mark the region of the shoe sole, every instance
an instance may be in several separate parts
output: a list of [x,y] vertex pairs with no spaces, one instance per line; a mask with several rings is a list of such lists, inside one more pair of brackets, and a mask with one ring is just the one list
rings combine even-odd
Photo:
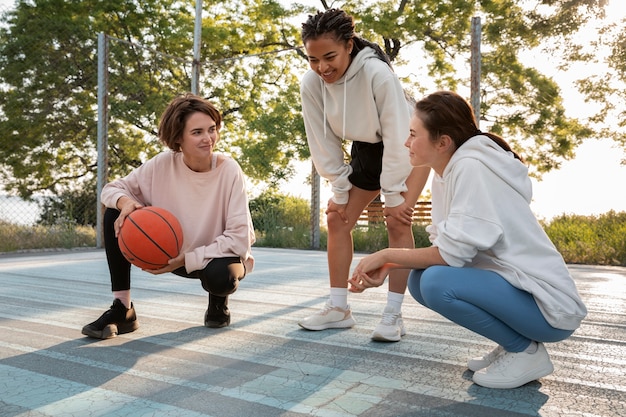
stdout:
[[403,326],[401,330],[400,335],[388,336],[386,336],[381,333],[374,331],[371,336],[371,339],[375,341],[386,342],[397,342],[401,340],[402,336],[406,335],[406,331]]
[[206,321],[204,324],[205,327],[210,328],[221,328],[226,327],[230,325],[230,321],[224,322],[220,322]]
[[356,323],[354,319],[350,318],[351,319],[345,319],[341,321],[326,323],[319,325],[307,325],[301,322],[298,323],[300,327],[307,330],[316,331],[330,329],[345,328],[349,328],[353,327]]
[[136,321],[131,324],[127,324],[119,326],[115,324],[110,324],[106,326],[100,331],[92,329],[87,326],[83,327],[81,332],[82,334],[92,338],[95,338],[104,340],[116,337],[118,335],[129,333],[135,331],[140,327]]
[[483,374],[475,373],[472,380],[477,384],[487,388],[504,389],[510,389],[520,387],[526,384],[551,374],[554,370],[553,364],[549,363],[544,367],[527,372],[515,380],[503,381],[498,381],[482,380]]
[[467,366],[470,371],[475,372],[479,371],[479,370],[487,368],[491,363],[490,361],[489,363],[485,361],[484,362],[479,365],[479,364],[471,362],[470,363],[469,361]]

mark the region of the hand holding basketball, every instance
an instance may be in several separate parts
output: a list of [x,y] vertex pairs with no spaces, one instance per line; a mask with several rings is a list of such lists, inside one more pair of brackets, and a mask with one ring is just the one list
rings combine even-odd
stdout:
[[118,235],[118,241],[121,252],[128,261],[139,268],[149,270],[157,270],[168,266],[168,260],[178,257],[183,241],[183,234],[181,225],[175,216],[167,210],[157,207],[143,207],[132,212],[126,217]]
[[121,228],[127,216],[134,211],[145,207],[140,203],[128,197],[122,196],[117,200],[116,206],[120,212],[118,217],[114,223],[115,236],[118,237]]

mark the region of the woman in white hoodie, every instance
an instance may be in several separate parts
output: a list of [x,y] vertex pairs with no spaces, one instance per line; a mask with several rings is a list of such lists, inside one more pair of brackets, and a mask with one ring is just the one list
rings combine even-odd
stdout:
[[[331,9],[310,16],[302,26],[302,37],[311,70],[306,73],[301,82],[302,107],[308,143],[314,164],[319,174],[331,182],[333,195],[327,205],[328,243],[327,247],[330,283],[330,298],[322,310],[300,321],[298,325],[310,330],[352,327],[355,323],[348,302],[348,281],[353,253],[352,230],[364,208],[380,193],[385,201],[384,213],[391,247],[413,248],[412,219],[413,207],[428,177],[429,168],[411,168],[403,143],[407,135],[411,108],[398,79],[392,70],[388,59],[379,46],[354,35],[354,19],[342,10]],[[372,334],[373,340],[388,341],[399,341],[406,332],[402,323],[401,310],[408,275],[408,271],[398,271],[391,274],[387,302],[381,321]],[[351,157],[348,163],[343,147],[346,142],[351,142]]]
[[420,303],[456,323],[496,342],[498,346],[484,357],[472,359],[467,363],[476,384],[493,388],[514,388],[552,373],[553,366],[542,342],[557,342],[567,338],[578,328],[587,311],[562,258],[536,219],[529,206],[533,194],[526,166],[503,139],[496,135],[479,131],[470,105],[460,96],[451,92],[437,92],[418,102],[410,126],[410,134],[406,142],[412,165],[431,167],[435,173],[432,186],[433,202],[432,214],[433,224],[428,227],[432,247],[416,249],[385,249],[363,258],[354,270],[350,280],[351,291],[358,292],[382,284],[388,272],[394,269],[412,269],[408,285],[410,293]]

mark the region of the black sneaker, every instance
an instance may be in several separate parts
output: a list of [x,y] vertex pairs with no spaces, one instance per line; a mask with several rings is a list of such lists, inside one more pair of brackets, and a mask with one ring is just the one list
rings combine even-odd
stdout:
[[131,308],[127,309],[119,299],[115,299],[109,310],[104,313],[95,321],[83,327],[82,334],[93,338],[104,339],[112,338],[120,334],[128,333],[137,330],[139,326],[134,307],[131,302]]
[[220,328],[228,326],[230,323],[230,312],[227,305],[228,301],[228,297],[220,297],[209,293],[209,303],[208,308],[205,313],[205,320],[204,325],[209,328]]

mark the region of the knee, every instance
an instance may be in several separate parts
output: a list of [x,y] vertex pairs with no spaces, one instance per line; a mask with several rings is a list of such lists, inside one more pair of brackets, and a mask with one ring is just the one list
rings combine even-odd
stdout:
[[433,266],[425,269],[413,270],[409,274],[407,286],[411,295],[416,301],[425,306],[431,308],[433,300],[442,299],[441,295],[445,289],[441,284],[443,280],[441,280],[441,267]]
[[444,279],[446,267],[438,266],[432,266],[423,271],[421,276],[419,290],[425,305],[431,308],[436,304],[447,298],[446,294],[451,290]]
[[[411,224],[402,223],[402,222],[394,217],[387,217],[385,221],[387,228],[387,233],[389,236],[389,246],[398,246],[399,244],[404,247],[406,247],[407,242],[411,242],[410,248],[415,246],[413,236],[413,229]],[[405,242],[403,244],[399,242]]]
[[418,270],[411,270],[408,277],[407,286],[409,292],[414,299],[421,304],[425,306],[425,303],[420,288],[421,278],[424,271],[422,268]]
[[385,220],[387,230],[391,241],[393,237],[399,238],[403,238],[408,236],[412,236],[412,225],[404,223],[393,217],[387,217]]
[[239,282],[245,275],[245,269],[241,261],[235,261],[234,256],[233,258],[215,259],[209,263],[205,269],[201,272],[200,277],[203,288],[210,293],[219,296],[226,296],[235,292],[238,288]]
[[235,277],[234,275],[229,275],[228,277],[224,277],[221,279],[202,277],[201,281],[203,289],[208,292],[214,295],[224,297],[233,293],[238,289],[239,281],[239,277]]
[[349,223],[351,222],[345,223],[341,216],[336,212],[331,212],[327,214],[327,225],[329,233],[336,232],[349,232],[354,225]]

